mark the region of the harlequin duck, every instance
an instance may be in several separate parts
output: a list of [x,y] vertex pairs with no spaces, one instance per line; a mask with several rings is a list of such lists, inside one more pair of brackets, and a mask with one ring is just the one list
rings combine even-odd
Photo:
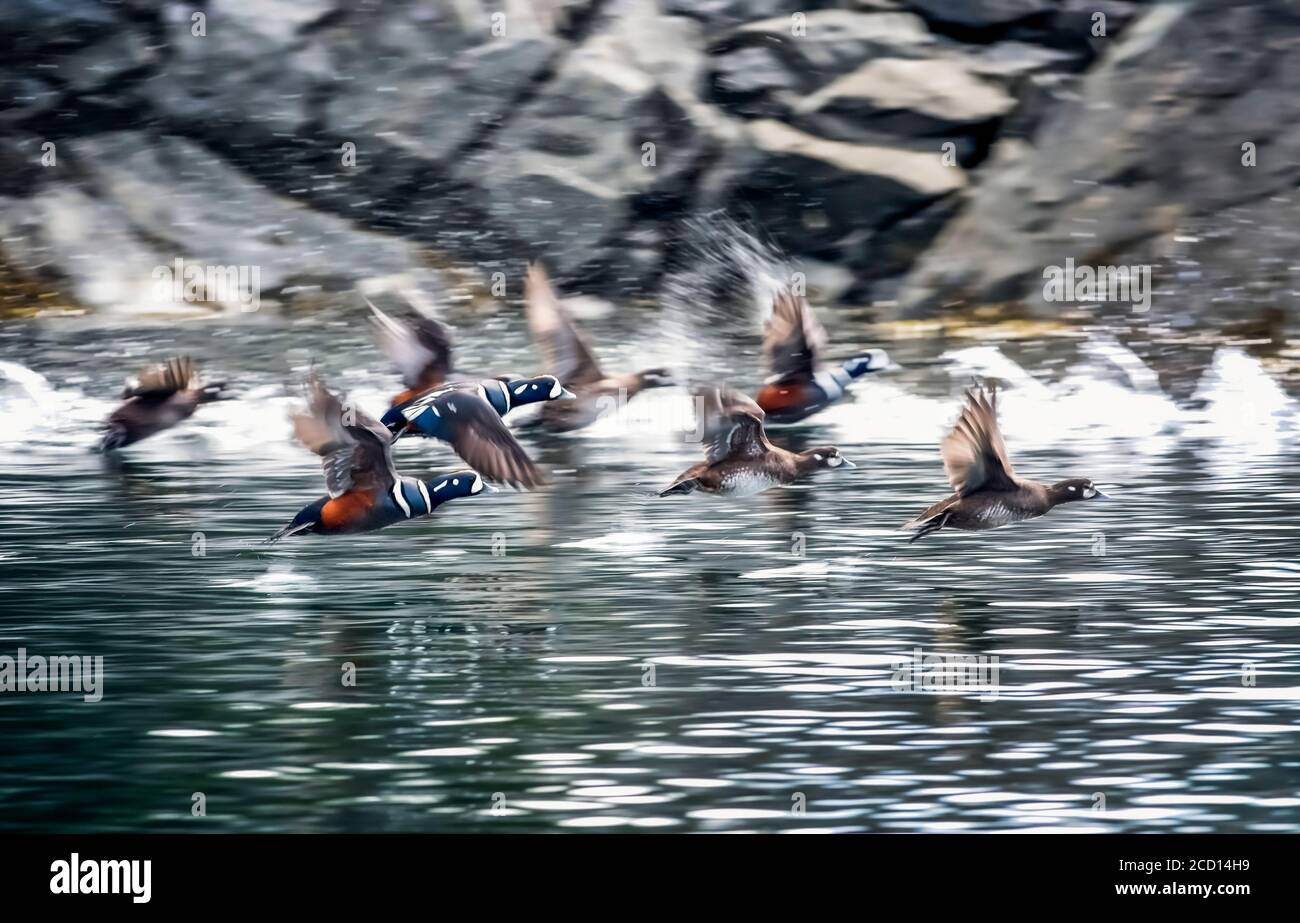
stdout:
[[121,395],[124,401],[108,418],[104,425],[105,431],[98,445],[98,450],[104,452],[125,447],[176,425],[192,415],[200,404],[233,398],[225,392],[225,382],[203,384],[199,379],[197,369],[189,356],[168,358],[158,366],[145,369],[128,381]]
[[445,383],[451,369],[452,340],[449,328],[432,317],[424,316],[399,319],[386,314],[367,299],[372,315],[371,319],[378,344],[398,368],[406,388],[392,399],[390,407],[404,403]]
[[909,542],[944,528],[972,531],[990,529],[1044,515],[1057,505],[1074,501],[1110,498],[1087,478],[1071,478],[1049,486],[1017,476],[1008,458],[997,420],[995,390],[985,387],[968,390],[966,402],[954,427],[942,443],[941,452],[948,478],[956,493],[932,506],[902,528],[917,532]]
[[671,373],[661,367],[634,373],[607,375],[602,371],[585,334],[579,330],[557,297],[543,267],[536,263],[528,267],[525,292],[526,312],[531,333],[546,357],[548,366],[575,393],[577,400],[572,404],[546,406],[538,416],[525,425],[539,425],[553,432],[564,432],[584,427],[596,421],[603,413],[647,389],[675,385]]
[[534,378],[507,379],[503,378],[447,384],[390,409],[381,420],[396,439],[409,434],[437,439],[447,443],[471,466],[489,478],[517,487],[532,488],[544,483],[544,477],[501,419],[515,407],[536,403],[572,399],[573,395],[551,374]]
[[707,445],[706,461],[688,469],[658,495],[683,494],[698,490],[708,493],[745,496],[757,493],[772,487],[789,485],[818,470],[857,467],[832,446],[817,447],[797,454],[774,445],[767,439],[763,424],[765,413],[755,402],[739,392],[712,387],[696,395],[701,414],[702,441]]
[[268,542],[303,533],[339,534],[372,531],[405,520],[427,515],[447,500],[479,495],[486,489],[483,480],[474,470],[462,470],[424,481],[398,475],[393,462],[390,435],[386,428],[357,408],[345,408],[313,372],[308,384],[308,413],[293,416],[295,435],[307,448],[320,456],[329,495],[301,509],[291,522],[270,538]]
[[793,423],[811,416],[843,396],[850,382],[868,373],[890,368],[892,364],[885,350],[873,349],[845,361],[835,368],[819,369],[818,358],[827,343],[827,335],[806,300],[787,289],[776,296],[767,326],[763,350],[771,374],[755,398],[772,423]]

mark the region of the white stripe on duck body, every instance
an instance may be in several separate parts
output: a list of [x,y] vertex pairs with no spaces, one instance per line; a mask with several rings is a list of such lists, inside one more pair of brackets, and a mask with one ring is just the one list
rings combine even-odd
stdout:
[[747,497],[772,487],[791,485],[819,470],[857,467],[834,446],[820,446],[801,452],[792,452],[770,442],[764,429],[764,411],[750,398],[733,390],[709,387],[696,392],[697,404],[700,408],[702,441],[706,446],[706,460],[684,471],[660,496],[696,492]]
[[572,395],[553,374],[529,378],[505,377],[447,384],[390,409],[381,420],[395,440],[410,435],[437,439],[450,445],[462,459],[489,478],[515,487],[532,488],[544,483],[545,478],[501,419],[514,408],[537,403],[572,399]]
[[289,524],[276,533],[269,541],[304,533],[341,534],[371,531],[410,519],[428,515],[449,500],[480,495],[487,488],[481,476],[473,470],[461,470],[423,481],[399,475],[393,460],[390,435],[384,426],[359,409],[348,408],[323,385],[314,371],[307,388],[308,412],[293,416],[295,435],[309,449],[320,456],[328,495],[302,508]]
[[766,328],[763,350],[770,375],[756,397],[756,403],[766,412],[768,423],[794,423],[811,416],[842,397],[852,381],[869,373],[892,368],[893,364],[884,349],[870,349],[830,367],[821,367],[819,357],[828,344],[827,334],[806,299],[787,289],[776,294]]
[[671,372],[664,368],[654,368],[632,373],[608,374],[602,370],[588,337],[576,324],[558,297],[544,268],[539,264],[529,264],[527,271],[525,290],[525,307],[530,333],[545,357],[546,366],[556,373],[577,398],[572,404],[549,404],[522,425],[540,427],[552,432],[566,432],[588,426],[645,390],[676,385]]

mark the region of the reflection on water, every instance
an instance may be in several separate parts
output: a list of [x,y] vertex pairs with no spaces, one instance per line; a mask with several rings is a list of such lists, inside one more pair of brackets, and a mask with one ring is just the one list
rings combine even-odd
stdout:
[[[648,394],[636,418],[573,437],[526,437],[555,478],[548,490],[447,506],[438,518],[359,537],[258,544],[322,489],[314,459],[289,441],[290,370],[317,356],[333,380],[373,409],[396,382],[357,324],[308,330],[268,322],[263,330],[74,331],[11,327],[0,340],[7,371],[0,392],[0,653],[97,654],[105,658],[104,701],[91,705],[72,694],[0,694],[8,770],[0,779],[0,827],[52,830],[506,831],[572,829],[968,831],[972,830],[1296,830],[1300,823],[1300,572],[1294,405],[1244,353],[1222,349],[1195,400],[1175,403],[1109,342],[1036,344],[1017,361],[990,347],[941,352],[920,342],[890,348],[908,369],[858,387],[856,399],[779,438],[837,442],[861,467],[742,501],[652,496],[695,457],[672,428],[681,394]],[[945,493],[936,443],[971,372],[1007,380],[1006,433],[1018,470],[1032,477],[1089,476],[1114,491],[1116,501],[1068,506],[1035,523],[980,536],[945,534],[908,546],[896,526]],[[86,451],[123,375],[150,355],[190,348],[244,394],[109,464]],[[1000,658],[999,695],[895,691],[894,669],[916,649]],[[492,321],[464,327],[464,369],[530,368],[521,329]],[[411,474],[456,466],[451,456],[428,444],[403,447],[398,459]],[[194,792],[205,793],[207,818],[191,817]],[[601,331],[609,344],[621,341],[615,318]]]

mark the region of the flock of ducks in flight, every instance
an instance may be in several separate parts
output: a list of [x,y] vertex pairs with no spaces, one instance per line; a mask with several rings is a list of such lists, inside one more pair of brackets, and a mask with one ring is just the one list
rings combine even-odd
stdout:
[[[370,531],[430,513],[449,500],[483,494],[489,480],[527,490],[540,486],[545,478],[502,419],[515,409],[536,403],[542,409],[524,424],[562,433],[592,424],[616,400],[621,403],[644,390],[676,384],[666,368],[614,375],[602,371],[589,342],[559,300],[543,268],[530,265],[524,295],[529,328],[554,373],[535,376],[506,375],[480,380],[452,380],[452,338],[446,326],[429,316],[391,317],[370,304],[377,342],[399,369],[405,386],[379,420],[337,398],[312,370],[306,386],[306,410],[291,418],[297,439],[320,458],[328,495],[308,504],[268,542],[307,533],[336,534]],[[787,289],[775,296],[762,348],[771,375],[753,399],[730,388],[694,387],[706,456],[660,492],[660,496],[702,493],[744,496],[797,482],[820,470],[856,467],[833,445],[792,452],[769,441],[764,423],[795,423],[841,399],[853,379],[891,366],[884,350],[871,350],[830,366],[819,362],[828,340],[807,299]],[[1048,485],[1017,476],[1008,458],[997,420],[996,392],[981,385],[969,390],[957,421],[940,448],[953,493],[902,526],[916,539],[942,529],[983,530],[1037,517],[1066,502],[1107,497],[1089,478],[1072,478]],[[107,418],[100,451],[119,450],[186,420],[203,403],[231,398],[224,383],[203,383],[189,357],[175,357],[140,373],[125,386],[122,404]],[[404,437],[427,437],[447,444],[471,467],[425,481],[398,474],[392,446]]]

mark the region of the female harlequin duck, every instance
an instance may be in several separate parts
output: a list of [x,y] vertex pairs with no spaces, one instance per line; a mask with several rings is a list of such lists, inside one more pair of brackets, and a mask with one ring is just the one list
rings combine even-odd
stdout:
[[303,533],[341,534],[369,531],[428,514],[447,500],[478,495],[486,489],[482,478],[473,470],[462,470],[425,481],[399,476],[392,460],[390,435],[384,427],[360,410],[343,407],[338,398],[327,390],[313,372],[308,387],[309,413],[295,415],[293,419],[297,439],[320,457],[329,495],[301,509],[291,522],[270,538],[268,542]]
[[395,439],[410,434],[438,439],[449,444],[462,459],[491,479],[518,487],[533,488],[544,482],[543,475],[501,420],[512,408],[529,404],[572,399],[574,395],[565,389],[554,375],[545,375],[534,378],[509,379],[505,378],[447,384],[389,410],[381,420]]
[[885,350],[875,349],[845,361],[836,368],[818,369],[818,355],[826,346],[827,336],[807,300],[786,289],[776,296],[764,339],[763,350],[771,374],[756,397],[757,404],[766,412],[768,420],[775,423],[794,423],[816,413],[843,396],[849,383],[862,375],[892,367]]
[[972,531],[989,529],[1041,516],[1056,506],[1067,502],[1109,497],[1086,478],[1071,478],[1050,486],[1017,477],[1007,455],[996,414],[996,393],[991,389],[972,389],[953,429],[942,443],[941,453],[949,481],[956,493],[931,507],[902,527],[917,533],[909,542],[944,528]]
[[447,380],[451,367],[452,339],[447,327],[431,317],[423,316],[402,320],[387,315],[367,299],[378,344],[398,368],[401,373],[405,389],[392,399],[390,408],[404,403],[443,384]]
[[672,375],[665,369],[652,369],[634,373],[608,376],[603,373],[585,336],[576,326],[556,296],[545,270],[538,263],[528,266],[525,294],[526,312],[531,333],[547,358],[548,365],[577,396],[575,403],[564,405],[547,405],[537,417],[524,425],[539,425],[553,432],[571,431],[593,423],[607,410],[647,389],[674,385]]
[[696,396],[701,410],[702,437],[707,446],[706,461],[688,469],[658,495],[682,494],[698,490],[708,493],[746,496],[777,486],[790,485],[810,473],[823,468],[857,467],[832,446],[818,447],[797,454],[769,443],[763,428],[764,412],[752,400],[738,392],[713,387]]
[[190,356],[180,356],[165,360],[161,365],[143,370],[128,382],[121,395],[124,402],[110,415],[105,424],[105,432],[98,445],[98,450],[104,452],[124,447],[172,427],[190,417],[200,404],[232,398],[224,390],[225,382],[202,384]]

